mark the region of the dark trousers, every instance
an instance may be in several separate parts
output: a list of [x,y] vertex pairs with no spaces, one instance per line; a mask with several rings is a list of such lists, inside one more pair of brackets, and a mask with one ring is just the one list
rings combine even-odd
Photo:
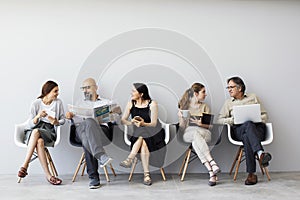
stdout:
[[244,150],[246,162],[246,171],[249,173],[255,173],[256,171],[256,162],[255,158],[257,151],[262,150],[263,150],[261,143],[265,138],[266,129],[266,125],[263,123],[254,123],[250,121],[248,121],[243,124],[239,125],[233,125],[232,129],[233,131],[233,138],[239,141],[243,141]]

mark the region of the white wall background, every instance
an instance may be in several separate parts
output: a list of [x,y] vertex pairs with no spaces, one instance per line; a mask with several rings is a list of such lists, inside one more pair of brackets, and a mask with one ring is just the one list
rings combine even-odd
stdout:
[[[30,104],[39,94],[43,83],[49,79],[57,81],[60,87],[60,97],[66,105],[72,101],[75,82],[82,65],[88,57],[99,45],[118,34],[140,28],[151,27],[173,30],[192,39],[202,47],[218,69],[225,88],[225,79],[233,75],[238,75],[244,78],[249,92],[257,93],[269,113],[270,120],[273,124],[275,137],[273,143],[265,148],[273,154],[270,171],[300,171],[300,162],[298,158],[300,136],[298,128],[298,105],[300,101],[298,76],[300,49],[300,2],[294,1],[195,1],[191,0],[181,1],[177,0],[153,1],[139,0],[133,1],[85,1],[81,0],[73,1],[8,1],[0,0],[0,7],[0,64],[1,68],[0,81],[2,89],[1,102],[1,115],[0,120],[2,132],[1,155],[1,174],[16,174],[25,156],[25,149],[16,148],[13,140],[14,124],[22,122],[27,118]],[[73,174],[82,150],[70,146],[68,142],[68,127],[64,125],[61,143],[54,149],[50,150],[60,174]],[[236,148],[229,143],[227,137],[223,137],[222,143],[216,148],[212,152],[224,172],[229,170]],[[36,161],[30,168],[30,173],[42,173],[41,167]],[[194,163],[189,168],[190,172],[205,171],[202,165]],[[167,168],[167,172],[177,173],[179,166],[179,161]],[[127,91],[120,91],[121,95],[128,97],[130,87]],[[215,112],[223,105],[220,101],[220,105],[215,105]],[[115,160],[116,167],[120,160]],[[175,109],[173,115],[177,115]]]

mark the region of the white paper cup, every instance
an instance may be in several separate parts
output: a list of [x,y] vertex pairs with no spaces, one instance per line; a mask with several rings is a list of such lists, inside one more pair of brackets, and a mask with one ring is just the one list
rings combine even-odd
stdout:
[[190,114],[190,111],[188,110],[181,110],[182,117],[184,118],[188,118]]

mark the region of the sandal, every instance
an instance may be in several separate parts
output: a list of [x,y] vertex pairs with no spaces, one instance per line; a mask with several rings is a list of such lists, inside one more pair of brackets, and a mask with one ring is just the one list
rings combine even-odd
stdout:
[[50,184],[55,185],[60,185],[62,182],[62,180],[54,176],[51,176],[49,180],[47,179]]
[[213,170],[209,170],[210,178],[208,182],[208,185],[211,186],[215,186],[217,181],[217,177],[214,173],[213,175]]
[[27,169],[23,167],[21,167],[18,173],[18,177],[22,178],[26,177],[27,174],[28,176]]
[[[212,172],[214,176],[215,175],[221,172],[220,168],[218,166],[214,160],[213,160],[209,161],[209,162],[212,168]],[[212,162],[214,163],[211,163]]]
[[143,184],[148,186],[152,185],[152,181],[150,175],[150,173],[149,172],[145,172],[144,175],[144,177]]
[[125,168],[129,168],[133,165],[131,164],[136,161],[136,157],[132,158],[129,158],[128,156],[128,158],[120,163],[120,167],[121,166]]

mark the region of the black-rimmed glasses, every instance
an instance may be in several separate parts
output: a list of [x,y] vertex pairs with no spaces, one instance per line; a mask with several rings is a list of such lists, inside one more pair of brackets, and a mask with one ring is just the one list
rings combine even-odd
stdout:
[[234,86],[227,86],[226,89],[232,89],[238,86],[236,85]]
[[83,86],[79,88],[83,91],[89,89],[93,86],[95,85],[90,85],[88,86]]

